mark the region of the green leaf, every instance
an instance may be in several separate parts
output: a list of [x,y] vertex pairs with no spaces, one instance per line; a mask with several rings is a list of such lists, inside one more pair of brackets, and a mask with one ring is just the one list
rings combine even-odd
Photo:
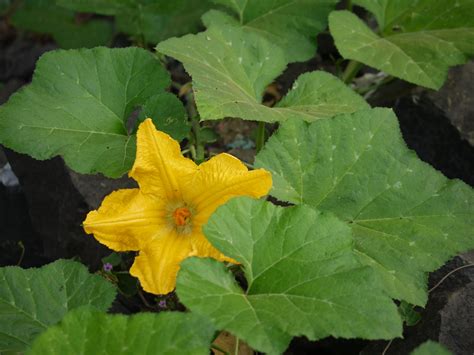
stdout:
[[193,79],[193,85],[196,102],[202,120],[221,119],[227,117],[236,117],[244,119],[271,122],[293,119],[304,119],[309,121],[332,116],[338,113],[349,112],[368,107],[364,100],[330,74],[319,72],[308,73],[301,76],[296,82],[293,89],[276,109],[261,105],[264,90],[285,68],[287,64],[284,54],[281,49],[260,36],[236,27],[223,26],[218,28],[214,26],[200,34],[170,39],[157,45],[157,50],[182,62]]
[[58,51],[46,53],[38,61],[32,83],[27,87],[11,97],[7,104],[0,107],[0,142],[13,150],[31,155],[34,159],[47,159],[60,154],[70,167],[80,173],[94,173],[99,172],[111,177],[119,177],[129,170],[135,158],[135,135],[127,133],[126,124],[129,115],[138,107],[144,104],[148,99],[166,88],[170,81],[168,74],[153,55],[142,49],[129,47],[125,49],[98,48],[87,50]]
[[218,119],[226,117],[240,117],[246,119],[264,120],[269,121],[276,120],[268,114],[269,108],[260,108],[264,89],[284,70],[287,64],[282,50],[263,38],[253,33],[249,33],[237,28],[226,26],[224,27],[212,27],[206,31],[195,35],[188,35],[181,38],[173,38],[159,44],[156,49],[162,53],[175,58],[183,63],[187,71],[193,78],[193,87],[197,106],[202,119]]
[[103,264],[107,264],[108,263],[115,267],[116,266],[120,265],[122,261],[122,254],[116,252],[112,252],[107,256],[102,258],[101,260]]
[[111,21],[93,19],[83,23],[77,23],[74,12],[60,7],[56,5],[54,0],[24,0],[14,13],[11,20],[13,25],[18,28],[30,31],[49,34],[53,37],[59,46],[66,49],[85,47],[89,48],[97,46],[106,45],[110,42],[113,33]]
[[419,312],[415,311],[415,306],[403,301],[399,304],[398,310],[404,322],[407,326],[413,326],[417,324],[421,319],[422,318]]
[[379,36],[355,15],[347,11],[337,11],[330,14],[329,21],[330,29],[338,49],[342,56],[346,58],[356,60],[385,72],[413,83],[434,89],[439,89],[445,81],[449,67],[465,63],[469,57],[474,55],[474,17],[470,15],[474,10],[474,3],[469,0],[461,0],[446,2],[441,0],[403,1],[403,3],[397,2],[380,1],[376,3],[372,1],[365,0],[360,2],[365,4],[368,8],[374,11],[378,20],[381,24],[383,35]]
[[329,12],[333,10],[337,1],[333,0],[280,0],[276,1],[270,0],[248,1],[237,3],[232,0],[214,0],[214,2],[223,5],[229,9],[232,16],[220,11],[212,10],[203,16],[203,21],[206,27],[223,24],[241,26],[246,31],[260,35],[283,49],[288,62],[308,60],[314,56],[316,49],[316,35],[327,27],[327,19]]
[[179,141],[186,137],[189,132],[190,128],[187,118],[186,110],[181,102],[175,95],[165,92],[153,96],[148,99],[143,106],[139,119],[142,121],[148,117],[152,118],[155,125],[159,130],[167,132],[169,134],[175,139]]
[[321,71],[310,72],[299,76],[286,96],[276,106],[278,111],[289,120],[302,119],[306,121],[313,121],[318,119],[327,118],[343,113],[351,113],[359,110],[371,108],[368,103],[340,80],[331,74]]
[[98,275],[91,275],[82,264],[67,260],[58,260],[39,269],[22,269],[18,267],[6,267],[0,268],[0,351],[22,351],[29,347],[34,338],[41,332],[60,321],[67,311],[86,305],[105,311],[109,308],[116,294],[114,286]]
[[451,352],[449,351],[440,344],[436,342],[429,340],[419,346],[413,351],[409,354],[414,355],[451,355]]
[[441,0],[419,0],[415,2],[411,0],[399,0],[395,2],[390,0],[354,0],[354,4],[364,7],[375,15],[380,30],[385,36],[399,32],[415,32],[421,30],[431,30],[441,28],[454,28],[463,27],[467,24],[473,24],[471,13],[473,9],[473,4],[471,0],[460,0],[448,2]]
[[235,259],[242,264],[248,284],[245,292],[238,286],[233,277],[223,264],[211,259],[190,258],[181,263],[181,270],[178,275],[177,290],[180,300],[194,312],[209,317],[219,329],[228,330],[258,351],[269,353],[282,353],[293,336],[304,335],[313,340],[330,336],[351,338],[358,337],[373,339],[382,338],[386,339],[401,335],[401,321],[394,304],[383,292],[371,269],[361,265],[353,252],[350,228],[331,214],[321,213],[306,206],[287,208],[278,207],[267,202],[244,197],[234,199],[217,210],[204,228],[205,235],[213,245],[226,255]]
[[68,313],[59,325],[50,328],[36,339],[29,354],[49,354],[53,355],[74,354],[178,354],[209,355],[209,349],[215,329],[204,319],[193,314],[173,312],[149,313],[143,313],[131,316],[119,315],[109,315],[84,307]]
[[11,4],[11,0],[0,0],[0,15],[4,15],[6,11],[10,8]]
[[123,32],[143,39],[147,42],[153,43],[157,43],[167,38],[197,31],[200,26],[200,19],[203,13],[210,9],[210,4],[208,0],[176,0],[172,1],[156,0],[56,0],[59,5],[82,12],[93,12],[106,15],[114,15],[116,19],[118,30]]
[[426,301],[426,272],[435,270],[452,256],[474,247],[473,231],[474,227],[474,195],[471,188],[461,181],[448,179],[427,164],[420,161],[414,153],[407,148],[401,136],[396,116],[389,109],[373,109],[319,121],[309,124],[299,121],[285,122],[256,158],[256,166],[265,168],[272,173],[273,181],[272,195],[281,200],[297,204],[305,203],[324,211],[331,211],[351,225],[355,239],[357,252],[365,263],[377,270],[384,281],[387,291],[393,297],[417,305],[424,305]]

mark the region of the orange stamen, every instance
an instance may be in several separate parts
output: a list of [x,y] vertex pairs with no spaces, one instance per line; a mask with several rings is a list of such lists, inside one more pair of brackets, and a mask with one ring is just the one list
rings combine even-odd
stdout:
[[187,224],[191,215],[191,213],[188,208],[184,207],[181,207],[176,209],[173,213],[173,217],[176,225],[179,226],[183,226]]

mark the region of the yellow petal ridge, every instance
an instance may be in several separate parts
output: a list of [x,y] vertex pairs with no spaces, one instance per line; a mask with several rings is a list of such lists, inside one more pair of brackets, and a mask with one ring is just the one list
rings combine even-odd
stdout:
[[166,294],[173,291],[175,287],[177,274],[179,270],[180,262],[189,256],[192,250],[190,239],[176,234],[172,232],[151,243],[145,248],[140,250],[139,256],[136,259],[130,270],[130,274],[138,278],[144,290],[154,294]]
[[226,153],[222,153],[212,158],[199,166],[198,173],[193,176],[192,180],[187,182],[183,187],[183,196],[190,200],[197,210],[197,214],[194,220],[198,225],[202,225],[206,223],[211,214],[221,205],[228,201],[230,198],[238,196],[248,196],[256,198],[262,197],[268,193],[272,185],[272,178],[270,173],[264,169],[260,169],[249,171],[245,165],[238,159]]
[[113,192],[105,198],[98,210],[89,212],[83,224],[86,233],[93,234],[98,241],[113,250],[118,251],[125,251],[138,250],[149,242],[158,231],[166,227],[166,222],[164,217],[162,204],[149,197],[142,194],[139,189],[125,189]]
[[166,198],[170,200],[181,198],[181,191],[179,181],[179,176],[191,174],[197,169],[197,165],[191,160],[182,155],[178,142],[174,140],[167,134],[156,129],[151,119],[147,118],[139,127],[137,134],[137,148],[136,159],[129,175],[137,181],[143,193],[149,193],[162,198]]

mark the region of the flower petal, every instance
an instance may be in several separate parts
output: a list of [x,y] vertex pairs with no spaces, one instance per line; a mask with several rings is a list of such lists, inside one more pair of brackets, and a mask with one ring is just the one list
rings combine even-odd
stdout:
[[181,153],[179,144],[167,134],[156,129],[151,119],[147,118],[139,127],[137,134],[137,150],[135,163],[129,175],[137,181],[143,193],[149,193],[153,194],[157,197],[166,198],[169,200],[177,200],[181,198],[179,177],[195,173],[197,166],[193,161],[184,157]]
[[263,169],[248,171],[247,167],[238,159],[228,154],[223,153],[216,156],[199,166],[198,174],[196,174],[182,186],[183,194],[186,200],[192,203],[197,212],[194,221],[197,225],[205,224],[215,209],[226,202],[231,198],[237,196],[249,196],[257,198],[266,195],[269,191],[272,185],[271,173]]
[[176,279],[180,262],[189,256],[192,250],[189,236],[177,235],[174,230],[157,239],[140,251],[139,255],[136,259],[130,270],[130,274],[138,278],[144,290],[154,294],[166,294],[172,291],[176,285]]
[[210,257],[218,260],[224,262],[230,262],[235,264],[239,264],[237,261],[224,255],[209,242],[206,238],[203,233],[193,233],[191,241],[193,250],[190,256],[206,257]]
[[96,239],[101,243],[116,251],[120,251],[137,250],[149,243],[152,239],[159,231],[164,229],[167,225],[164,215],[164,210],[160,202],[143,194],[137,189],[126,189],[113,192],[105,198],[98,210],[92,211],[88,214],[83,224],[86,233],[91,234],[93,233]]

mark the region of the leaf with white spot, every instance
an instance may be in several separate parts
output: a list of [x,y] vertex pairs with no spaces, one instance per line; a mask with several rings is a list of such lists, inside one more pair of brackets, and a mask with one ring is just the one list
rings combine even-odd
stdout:
[[356,250],[363,262],[377,270],[391,296],[418,305],[424,305],[426,301],[426,272],[435,270],[457,253],[474,248],[474,194],[471,188],[461,181],[448,179],[427,164],[419,160],[415,154],[407,148],[401,136],[396,116],[389,109],[374,109],[317,121],[311,124],[299,121],[289,121],[282,124],[277,134],[271,137],[256,159],[256,166],[270,170],[273,178],[273,188],[271,194],[280,200],[298,204],[308,204],[324,211],[330,211],[349,223],[354,234]]
[[100,276],[89,274],[86,267],[79,263],[66,260],[58,260],[39,269],[22,269],[18,267],[6,267],[0,268],[0,352],[7,351],[22,351],[28,348],[35,337],[50,326],[58,323],[68,311],[82,306],[89,305],[97,309],[105,311],[109,308],[116,294],[115,287]]
[[378,0],[358,0],[357,3],[365,7],[374,13],[379,23],[379,28],[381,35],[375,33],[355,15],[347,11],[337,11],[330,14],[329,21],[330,29],[338,49],[342,56],[346,58],[356,60],[385,72],[413,83],[434,89],[440,88],[446,79],[448,69],[453,66],[465,63],[474,53],[474,1],[468,0],[445,1],[441,0],[400,1]]
[[224,24],[241,27],[246,31],[255,33],[264,37],[271,42],[279,46],[283,49],[288,62],[301,61],[307,60],[314,56],[316,48],[316,35],[326,28],[328,13],[334,9],[337,0],[270,0],[248,1],[237,3],[232,0],[214,0],[214,2],[225,6],[231,12],[231,16],[222,11],[212,10],[203,16],[203,21],[207,27]]
[[190,130],[190,126],[188,122],[186,110],[180,100],[175,95],[165,92],[150,97],[143,105],[139,118],[140,122],[144,121],[148,117],[152,119],[154,124],[158,130],[166,132],[176,140],[180,141],[186,137]]
[[51,327],[35,340],[28,354],[34,355],[95,354],[145,355],[168,354],[208,355],[215,330],[207,320],[194,314],[177,312],[143,313],[130,316],[120,315],[110,315],[85,307],[68,312],[59,325]]
[[135,158],[136,137],[134,133],[128,131],[127,121],[132,112],[146,103],[149,98],[164,91],[170,82],[169,76],[156,57],[147,51],[139,48],[112,49],[100,48],[63,51],[61,50],[47,53],[40,58],[31,84],[12,96],[6,104],[0,107],[0,143],[18,152],[28,154],[34,158],[42,160],[61,155],[70,167],[79,173],[94,173],[99,172],[111,177],[119,177],[129,170]]
[[248,286],[244,292],[223,264],[211,259],[191,258],[182,262],[177,282],[177,292],[181,301],[195,313],[206,316],[220,329],[228,330],[258,351],[272,354],[283,353],[293,336],[304,335],[313,341],[329,336],[350,338],[387,339],[401,335],[402,323],[393,301],[383,292],[381,283],[371,269],[360,264],[352,249],[353,241],[349,227],[331,214],[319,212],[307,206],[299,206],[287,208],[278,207],[265,201],[243,197],[234,199],[217,210],[204,228],[204,232],[209,241],[224,254],[235,259],[242,264]]
[[219,27],[213,26],[205,32],[195,35],[188,35],[181,38],[173,38],[159,44],[157,50],[182,62],[188,73],[192,76],[194,93],[198,110],[203,120],[220,119],[227,117],[234,117],[250,120],[272,122],[293,119],[303,119],[309,121],[333,116],[340,113],[350,112],[369,107],[364,100],[332,75],[322,72],[307,73],[300,76],[287,96],[277,107],[273,108],[262,105],[262,99],[265,88],[283,71],[287,64],[283,51],[262,37],[237,27],[223,26]]

